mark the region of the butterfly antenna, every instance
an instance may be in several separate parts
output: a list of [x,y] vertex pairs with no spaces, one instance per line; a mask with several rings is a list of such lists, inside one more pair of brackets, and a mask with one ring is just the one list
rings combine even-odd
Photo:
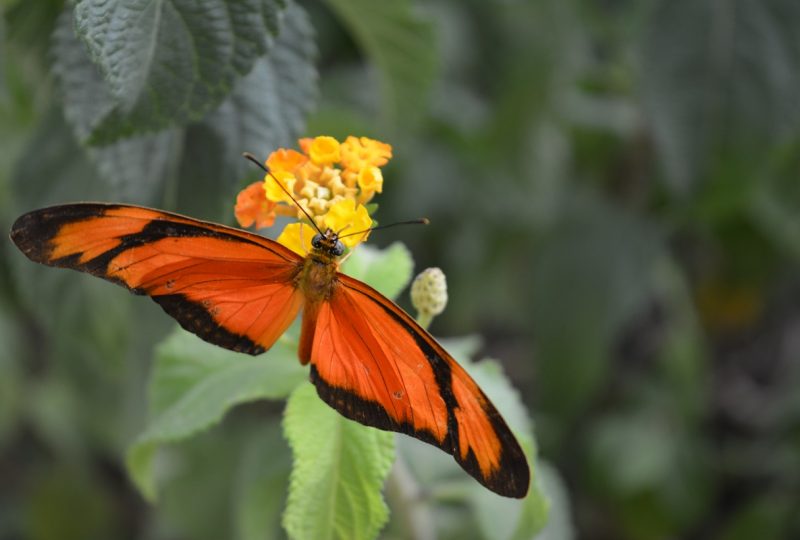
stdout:
[[397,222],[390,224],[379,226],[374,227],[360,231],[347,234],[347,235],[337,237],[342,238],[365,233],[381,229],[384,229],[396,226],[403,225],[417,225],[415,224],[428,225],[430,222],[430,220],[426,218],[422,218],[413,220]]
[[312,217],[298,202],[284,185],[277,179],[273,173],[254,156],[250,152],[245,152],[241,155],[258,166],[274,180],[279,186],[291,199],[295,204],[305,215],[308,219],[311,225],[316,229],[318,233],[324,236],[324,233],[319,228]]

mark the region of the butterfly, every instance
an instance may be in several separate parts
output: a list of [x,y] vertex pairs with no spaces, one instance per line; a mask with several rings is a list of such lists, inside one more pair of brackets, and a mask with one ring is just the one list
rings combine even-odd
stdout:
[[435,339],[396,304],[366,284],[339,272],[338,262],[345,250],[335,231],[319,231],[313,238],[311,251],[304,257],[278,243],[253,233],[160,210],[123,204],[75,203],[40,209],[24,214],[13,225],[10,238],[29,259],[38,263],[81,271],[121,285],[136,294],[149,296],[185,329],[212,344],[255,356],[268,350],[303,310],[298,355],[302,365],[310,364],[310,378],[321,399],[344,416],[367,426],[403,433],[433,445],[454,456],[458,465],[489,489],[506,497],[523,498],[528,490],[530,473],[524,452],[501,415],[471,377]]

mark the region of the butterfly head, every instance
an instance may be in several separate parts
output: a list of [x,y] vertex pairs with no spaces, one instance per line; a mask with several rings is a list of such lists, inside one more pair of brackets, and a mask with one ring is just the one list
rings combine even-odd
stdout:
[[340,241],[337,233],[330,229],[328,229],[322,234],[315,234],[311,241],[312,248],[316,251],[324,254],[333,258],[337,258],[343,255],[345,250],[344,244]]

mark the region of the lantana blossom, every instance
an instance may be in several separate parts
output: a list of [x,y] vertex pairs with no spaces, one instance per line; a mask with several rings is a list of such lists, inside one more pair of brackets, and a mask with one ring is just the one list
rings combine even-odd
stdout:
[[[330,136],[319,136],[314,138],[303,138],[298,141],[301,152],[282,148],[272,152],[265,163],[270,172],[266,174],[263,181],[253,183],[240,192],[235,210],[236,219],[242,227],[264,228],[272,225],[277,215],[293,217],[300,221],[287,225],[278,237],[278,241],[297,252],[304,255],[310,251],[310,242],[316,231],[308,222],[308,215],[321,230],[330,229],[342,235],[342,241],[350,250],[367,238],[372,219],[365,205],[383,189],[383,176],[380,168],[392,157],[391,145],[365,137],[348,136],[343,143]],[[368,231],[363,234],[353,234],[361,231]]]

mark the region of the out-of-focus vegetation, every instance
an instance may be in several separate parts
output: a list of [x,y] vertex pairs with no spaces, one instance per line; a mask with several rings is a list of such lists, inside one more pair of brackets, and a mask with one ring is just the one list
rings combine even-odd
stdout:
[[[219,20],[180,1],[117,1],[4,0],[0,50],[0,228],[7,231],[17,214],[50,203],[97,199],[146,204],[231,223],[234,193],[257,175],[238,155],[244,150],[264,155],[304,134],[364,134],[393,143],[395,153],[379,203],[381,223],[427,215],[434,224],[424,229],[396,229],[373,235],[371,244],[407,243],[418,267],[441,266],[448,276],[450,305],[431,328],[438,335],[481,334],[483,354],[499,359],[534,420],[540,457],[539,481],[550,500],[549,524],[540,538],[800,538],[800,31],[800,4],[795,0],[583,0],[386,2],[337,0],[287,7],[279,0],[210,1]],[[262,401],[238,407],[221,424],[164,449],[156,466],[162,492],[155,506],[145,503],[129,479],[124,454],[147,423],[147,408],[166,404],[147,390],[153,359],[185,376],[195,346],[170,333],[174,324],[154,305],[98,280],[32,265],[4,240],[0,269],[0,538],[62,539],[79,538],[258,538],[280,536],[291,456],[280,427],[283,401]],[[381,534],[388,538],[512,537],[492,499],[476,495],[466,504],[461,485],[437,478],[438,455],[397,441],[410,469],[393,472],[386,491],[392,518]],[[97,9],[131,9],[164,25],[153,41],[120,40]],[[210,374],[216,365],[208,353],[196,352]]]

